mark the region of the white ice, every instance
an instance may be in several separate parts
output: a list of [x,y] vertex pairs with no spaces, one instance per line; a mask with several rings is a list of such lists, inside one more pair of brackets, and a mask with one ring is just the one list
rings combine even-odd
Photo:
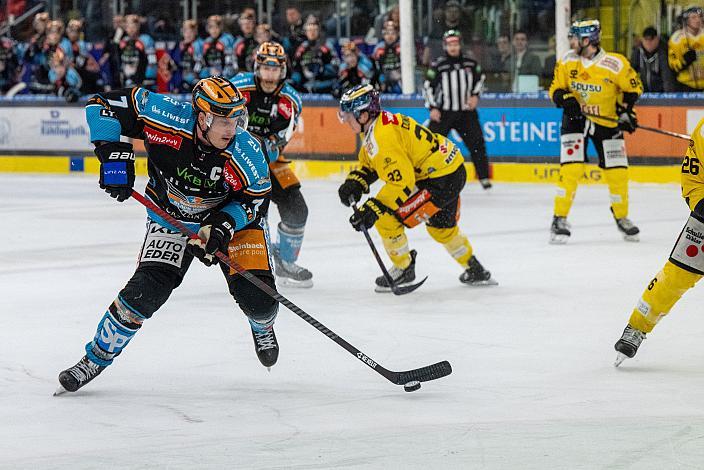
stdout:
[[400,371],[447,359],[455,372],[410,394],[381,377],[292,313],[282,308],[276,326],[282,356],[270,373],[257,362],[247,321],[229,296],[219,270],[194,264],[185,281],[109,369],[78,393],[52,397],[58,372],[80,359],[102,313],[133,271],[144,228],[144,211],[134,200],[119,204],[97,189],[96,176],[0,176],[0,214],[4,221],[0,256],[0,468],[193,468],[570,469],[621,468],[648,469],[699,468],[704,467],[704,289],[692,289],[645,341],[637,357],[614,369],[614,345],[643,289],[663,265],[688,213],[675,185],[631,185],[631,217],[642,229],[641,243],[624,243],[611,218],[606,186],[580,187],[570,218],[574,235],[565,247],[547,244],[554,188],[548,185],[497,184],[489,195],[473,184],[463,192],[461,226],[471,237],[477,256],[501,284],[496,288],[472,289],[458,283],[459,268],[422,228],[410,232],[411,245],[419,251],[417,272],[430,278],[416,293],[401,297],[373,293],[373,279],[380,273],[363,238],[348,225],[349,210],[338,203],[336,181],[309,181],[303,184],[311,215],[300,262],[316,275],[313,290],[285,290],[287,297],[387,368]]

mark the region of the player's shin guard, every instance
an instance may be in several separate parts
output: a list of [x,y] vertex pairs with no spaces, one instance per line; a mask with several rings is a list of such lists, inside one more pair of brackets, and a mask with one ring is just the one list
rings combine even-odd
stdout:
[[584,163],[570,163],[561,165],[560,169],[560,173],[556,196],[554,200],[554,215],[560,217],[567,217],[577,190],[578,181],[584,173]]
[[93,340],[87,344],[85,348],[87,358],[99,366],[106,367],[112,364],[115,357],[119,355],[139,329],[146,317],[130,306],[118,295],[117,299],[112,303],[100,321]]
[[291,263],[295,263],[299,256],[304,236],[305,227],[294,228],[280,222],[277,228],[278,236],[278,252],[281,259],[286,262]]
[[399,236],[389,238],[383,237],[382,241],[385,249],[394,266],[395,266],[401,269],[405,269],[410,265],[412,261],[407,237],[405,233],[401,233]]
[[439,228],[426,226],[427,231],[433,239],[442,244],[447,251],[461,266],[466,267],[473,253],[472,247],[467,237],[460,231],[458,226],[450,228]]
[[611,203],[611,207],[613,214],[616,219],[621,219],[628,216],[628,168],[608,168],[603,171],[609,190]]
[[685,292],[692,288],[703,276],[681,268],[668,261],[662,269],[649,284],[632,313],[629,320],[630,326],[644,333],[650,333],[661,318],[668,314],[672,307],[682,296]]

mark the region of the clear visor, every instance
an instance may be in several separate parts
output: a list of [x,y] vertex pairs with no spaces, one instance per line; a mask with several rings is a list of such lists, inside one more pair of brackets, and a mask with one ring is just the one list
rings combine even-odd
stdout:
[[337,114],[338,120],[339,118],[340,123],[344,124],[350,121],[356,121],[356,119],[354,115],[354,113],[345,111],[339,110]]
[[247,108],[244,108],[240,115],[233,117],[229,117],[218,116],[208,113],[207,118],[209,127],[219,133],[235,132],[239,129],[246,130],[248,125],[248,115]]

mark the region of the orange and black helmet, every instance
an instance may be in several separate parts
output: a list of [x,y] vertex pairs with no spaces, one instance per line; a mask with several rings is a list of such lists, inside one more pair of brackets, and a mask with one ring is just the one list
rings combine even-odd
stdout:
[[254,68],[255,74],[258,74],[258,70],[259,66],[264,65],[279,67],[281,68],[281,79],[284,79],[286,75],[286,65],[287,61],[284,49],[282,45],[276,42],[270,41],[261,43],[256,53]]
[[229,118],[235,118],[247,113],[246,100],[240,91],[228,80],[220,76],[215,76],[206,78],[200,80],[195,86],[192,93],[192,102],[194,109],[217,116]]

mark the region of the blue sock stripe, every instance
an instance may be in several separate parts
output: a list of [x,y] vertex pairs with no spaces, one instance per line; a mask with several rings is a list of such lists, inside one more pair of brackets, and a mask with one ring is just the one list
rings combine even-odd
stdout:
[[133,313],[141,318],[146,320],[147,318],[128,303],[118,294],[118,300]]
[[93,353],[94,342],[88,342],[85,347],[86,355],[89,360],[100,366],[106,367],[112,364],[113,360],[105,360],[100,358],[96,356],[94,352]]

